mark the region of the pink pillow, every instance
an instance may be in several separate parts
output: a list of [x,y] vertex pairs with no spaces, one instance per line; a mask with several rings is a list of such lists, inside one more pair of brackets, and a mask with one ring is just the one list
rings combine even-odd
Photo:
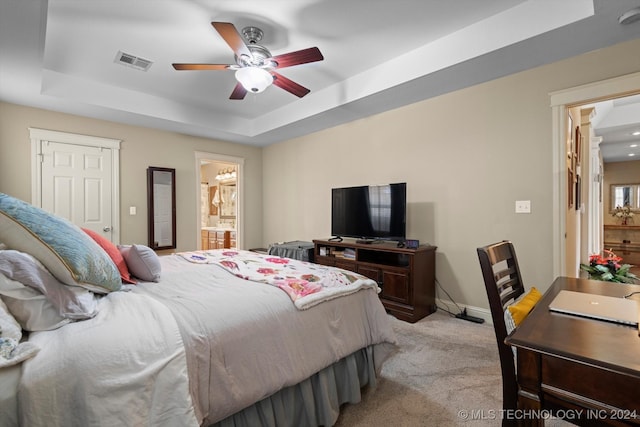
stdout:
[[112,259],[120,273],[121,278],[123,282],[131,284],[137,283],[131,276],[126,263],[122,255],[116,246],[110,241],[101,235],[89,229],[83,228],[81,229],[94,240],[98,245],[102,247],[109,257]]

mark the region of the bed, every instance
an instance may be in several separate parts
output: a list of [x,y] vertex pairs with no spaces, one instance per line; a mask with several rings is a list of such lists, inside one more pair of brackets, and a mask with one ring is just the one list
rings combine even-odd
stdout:
[[[157,257],[153,251],[142,245],[115,247],[72,224],[0,192],[0,258],[0,296],[8,316],[14,315],[32,331],[23,331],[13,352],[24,359],[0,368],[0,425],[188,426],[297,426],[334,425],[342,403],[358,403],[363,386],[374,387],[383,362],[397,347],[388,316],[379,301],[375,282],[349,271],[250,252],[224,250],[192,252]],[[52,312],[49,319],[33,318],[15,303],[32,302],[34,294],[41,305],[40,313]],[[27,290],[31,296],[20,299]],[[26,325],[28,321],[45,324]]]

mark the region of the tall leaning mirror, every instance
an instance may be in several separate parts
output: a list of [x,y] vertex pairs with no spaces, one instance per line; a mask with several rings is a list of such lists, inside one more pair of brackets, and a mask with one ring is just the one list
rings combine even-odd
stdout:
[[175,169],[156,167],[148,167],[147,172],[148,219],[148,246],[155,250],[172,249],[176,249],[176,205],[175,182]]

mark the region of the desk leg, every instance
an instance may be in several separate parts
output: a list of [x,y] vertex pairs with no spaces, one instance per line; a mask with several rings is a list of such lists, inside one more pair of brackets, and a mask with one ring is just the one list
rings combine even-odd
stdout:
[[541,360],[539,354],[518,347],[517,352],[517,380],[519,388],[518,397],[518,411],[516,415],[519,425],[524,426],[544,426],[544,419],[539,416],[542,414],[541,389]]

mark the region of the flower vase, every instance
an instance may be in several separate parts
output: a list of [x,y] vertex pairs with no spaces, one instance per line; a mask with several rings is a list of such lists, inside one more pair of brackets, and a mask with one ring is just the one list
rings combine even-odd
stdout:
[[624,226],[628,225],[628,219],[627,217],[623,217],[622,220],[622,225]]

